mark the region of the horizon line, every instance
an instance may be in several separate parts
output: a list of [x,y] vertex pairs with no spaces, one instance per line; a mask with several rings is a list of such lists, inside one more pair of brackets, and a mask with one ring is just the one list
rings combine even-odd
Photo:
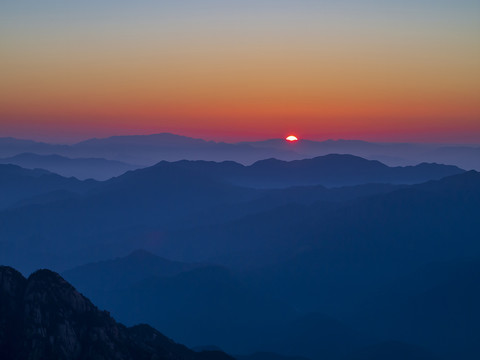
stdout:
[[[104,140],[113,138],[128,137],[145,137],[163,135],[171,135],[189,139],[200,140],[207,142],[222,143],[236,145],[234,144],[257,143],[270,141],[285,140],[286,134],[284,137],[272,138],[266,138],[254,140],[227,141],[225,140],[209,139],[170,132],[154,132],[156,133],[140,134],[136,133],[128,134],[123,134],[104,136],[94,136],[88,137],[78,140],[59,142],[48,140],[43,137],[32,137],[32,138],[12,136],[0,136],[0,139],[9,139],[23,141],[30,141],[38,143],[43,143],[51,145],[64,146],[72,146],[84,142],[92,140]],[[359,138],[336,138],[316,139],[301,137],[300,136],[298,142],[304,141],[321,143],[331,141],[353,141],[376,144],[410,144],[429,145],[433,146],[437,145],[452,146],[480,146],[480,143],[466,142],[455,142],[415,141],[378,141],[366,140]],[[290,145],[295,146],[295,144]]]

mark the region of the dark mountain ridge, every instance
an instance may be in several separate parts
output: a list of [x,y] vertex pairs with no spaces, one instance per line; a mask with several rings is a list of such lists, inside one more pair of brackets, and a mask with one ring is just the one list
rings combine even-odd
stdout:
[[[94,186],[80,197],[72,197],[46,203],[31,202],[29,206],[10,208],[0,213],[0,246],[3,250],[0,254],[0,261],[29,271],[44,264],[55,267],[64,262],[63,267],[68,263],[85,256],[84,262],[98,260],[92,254],[101,254],[100,260],[108,253],[114,256],[139,247],[135,243],[135,239],[146,230],[164,228],[173,222],[179,224],[180,218],[191,216],[199,212],[208,213],[212,208],[226,204],[242,203],[254,198],[257,194],[254,190],[243,188],[212,179],[202,174],[168,164],[162,167],[152,167],[129,172],[119,177],[103,182],[92,182]],[[16,262],[17,257],[28,257],[30,266],[26,269]],[[75,183],[89,184],[72,178]],[[38,186],[42,191],[46,190],[44,186]],[[66,262],[66,253],[71,257]],[[25,255],[32,252],[37,255]],[[24,197],[23,192],[16,192]],[[66,179],[56,175],[60,179]]]
[[162,160],[177,161],[182,159],[219,161],[232,160],[245,164],[251,164],[259,160],[270,158],[286,160],[296,160],[321,156],[333,153],[344,154],[351,154],[369,159],[381,161],[392,166],[414,165],[423,162],[455,165],[468,170],[473,169],[480,170],[480,147],[476,145],[463,145],[408,143],[385,143],[356,140],[334,140],[316,141],[302,139],[294,143],[289,143],[282,139],[272,139],[264,141],[229,143],[210,141],[167,133],[147,135],[116,136],[98,139],[94,138],[70,145],[60,145],[8,138],[0,138],[0,157],[8,157],[27,152],[39,154],[55,154],[78,158],[92,157],[125,162],[146,166],[150,166]]
[[284,188],[294,186],[300,186],[323,185],[329,187],[347,186],[370,183],[411,184],[437,179],[461,173],[465,171],[457,167],[437,164],[429,164],[423,163],[415,166],[395,167],[390,167],[378,161],[368,160],[352,155],[329,154],[324,156],[301,160],[285,161],[274,159],[261,160],[249,166],[245,166],[231,161],[224,162],[190,161],[185,160],[172,163],[162,162],[158,163],[155,167],[174,166],[201,172],[217,179],[229,182],[236,185],[257,188]]
[[[294,255],[297,248],[322,248],[327,252],[348,250],[354,253],[356,248],[366,248],[360,252],[370,258],[366,249],[374,245],[377,251],[389,249],[390,255],[405,256],[419,260],[424,256],[433,261],[432,254],[446,256],[452,251],[460,256],[478,248],[474,240],[478,227],[474,226],[479,213],[480,174],[472,171],[439,180],[382,191],[365,196],[346,198],[344,202],[339,203],[325,202],[330,198],[326,197],[313,204],[294,202],[246,216],[214,226],[206,225],[190,229],[181,229],[163,237],[157,248],[151,249],[160,253],[174,251],[170,257],[186,251],[190,254],[202,254],[204,259],[212,258],[215,262],[230,263],[221,257],[230,254],[238,260],[243,253],[260,261],[273,258],[280,253]],[[461,242],[457,244],[450,239],[458,238]],[[188,257],[189,261],[199,260],[194,257]],[[427,250],[431,245],[432,251]]]
[[[232,184],[225,178],[239,169],[242,173],[253,167],[255,171],[260,165],[248,167],[231,162],[223,163],[182,161],[174,163],[161,162],[154,166],[125,173],[121,176],[103,182],[85,181],[48,174],[61,183],[53,186],[48,194],[48,187],[36,178],[30,177],[26,192],[17,186],[22,182],[11,182],[13,192],[3,188],[6,197],[16,194],[16,198],[9,201],[7,205],[26,204],[0,212],[0,259],[6,263],[28,271],[45,264],[61,270],[72,264],[78,264],[122,255],[140,247],[150,249],[174,259],[193,261],[207,259],[197,256],[206,252],[215,252],[219,232],[212,235],[208,247],[202,240],[192,247],[191,243],[184,246],[183,239],[175,240],[176,256],[167,248],[173,244],[171,236],[178,229],[188,230],[222,223],[229,227],[229,222],[251,215],[296,203],[303,204],[315,201],[329,202],[348,201],[356,197],[388,192],[397,188],[391,185],[377,184],[355,188],[326,189],[321,187],[283,189],[279,190],[253,189]],[[288,163],[280,162],[280,168],[287,167],[278,173],[278,177],[287,183],[291,181],[289,165],[303,168],[292,180],[297,181],[303,175],[311,178],[317,161],[348,163],[353,162],[362,164],[356,171],[340,168],[337,181],[367,181],[362,165],[383,169],[389,172],[393,169],[379,163],[348,156],[333,155],[322,158]],[[189,252],[197,248],[203,248],[194,259],[183,257],[182,252]],[[226,239],[236,240],[242,232],[235,230],[224,235]],[[457,168],[438,165],[440,172],[462,172]],[[272,215],[257,229],[267,229],[266,238],[270,237],[266,226],[276,219]],[[291,223],[290,219],[298,219],[298,214],[287,215],[280,227]],[[31,267],[25,269],[17,259],[28,258]],[[331,176],[331,172],[319,172],[320,176]],[[196,238],[203,235],[203,230],[192,235]],[[68,264],[63,262],[67,253],[70,257]],[[28,193],[33,189],[37,189],[39,193]],[[224,248],[233,243],[224,242]],[[353,178],[349,175],[352,171],[356,174]],[[374,172],[370,171],[372,177],[376,179]],[[63,186],[71,183],[76,186]]]
[[148,325],[140,325],[128,328],[118,323],[105,311],[100,311],[88,300],[57,274],[48,270],[40,270],[32,273],[27,280],[18,272],[12,268],[0,266],[0,358],[5,360],[36,359],[86,359],[128,359],[143,360],[166,359],[179,360],[233,359],[222,352],[203,352],[197,353],[181,345],[175,343]]
[[32,169],[34,170],[25,169],[16,165],[8,164],[0,164],[0,210],[16,204],[19,201],[60,190],[75,193],[85,193],[99,184],[95,180],[81,181],[73,177],[66,178],[42,169]]
[[421,143],[408,143],[394,142],[390,143],[382,142],[371,142],[359,140],[348,140],[342,139],[334,140],[316,141],[303,139],[294,143],[288,143],[281,139],[271,139],[263,141],[245,142],[243,143],[255,147],[268,148],[274,150],[288,150],[293,151],[300,155],[300,158],[307,158],[335,153],[342,154],[350,154],[372,160],[378,160],[391,166],[401,166],[417,164],[423,162],[448,164],[455,165],[468,170],[480,170],[480,147],[476,144],[467,145],[445,144]]

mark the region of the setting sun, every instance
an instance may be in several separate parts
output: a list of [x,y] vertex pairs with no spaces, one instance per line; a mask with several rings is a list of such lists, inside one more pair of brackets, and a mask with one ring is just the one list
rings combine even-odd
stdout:
[[286,139],[287,141],[292,142],[298,141],[298,138],[297,137],[293,135],[290,135],[286,137]]

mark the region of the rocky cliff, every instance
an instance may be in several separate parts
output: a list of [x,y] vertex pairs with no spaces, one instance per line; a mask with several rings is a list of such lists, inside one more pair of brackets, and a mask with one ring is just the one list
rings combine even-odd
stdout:
[[50,270],[39,270],[26,279],[13,268],[0,266],[0,360],[27,360],[48,359],[71,360],[89,359],[108,360],[112,359],[161,360],[231,360],[232,358],[221,352],[195,352],[182,345],[175,343],[148,325],[140,325],[129,328],[117,322],[105,311],[101,311],[60,276]]

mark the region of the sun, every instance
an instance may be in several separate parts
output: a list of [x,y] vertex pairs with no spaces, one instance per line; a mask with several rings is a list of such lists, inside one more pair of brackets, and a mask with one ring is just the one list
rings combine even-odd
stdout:
[[297,137],[293,135],[290,135],[286,137],[285,140],[290,142],[294,142],[298,141],[298,138]]

